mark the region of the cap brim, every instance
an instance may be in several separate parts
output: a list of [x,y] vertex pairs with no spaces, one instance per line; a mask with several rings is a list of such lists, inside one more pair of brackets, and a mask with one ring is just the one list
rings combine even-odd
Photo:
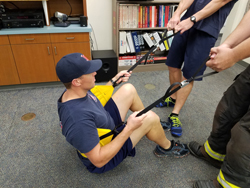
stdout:
[[94,60],[91,60],[89,61],[91,64],[90,68],[88,70],[85,74],[89,74],[97,71],[102,67],[102,61],[98,59]]

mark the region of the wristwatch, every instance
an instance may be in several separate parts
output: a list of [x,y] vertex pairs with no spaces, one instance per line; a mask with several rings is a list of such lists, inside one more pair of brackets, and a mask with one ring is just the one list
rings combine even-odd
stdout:
[[110,82],[111,82],[113,87],[117,86],[116,85],[116,82],[111,79]]
[[195,25],[196,22],[196,17],[195,16],[191,16],[190,19]]

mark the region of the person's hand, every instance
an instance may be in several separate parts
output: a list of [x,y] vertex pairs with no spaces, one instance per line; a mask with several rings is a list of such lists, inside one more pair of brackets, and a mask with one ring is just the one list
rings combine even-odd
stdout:
[[167,28],[167,30],[174,30],[177,24],[178,25],[180,21],[180,16],[176,15],[172,15],[174,16],[168,21]]
[[147,113],[140,115],[142,116],[136,117],[136,115],[140,112],[134,112],[134,113],[130,115],[127,121],[127,123],[126,127],[130,129],[130,130],[134,130],[138,128],[143,124],[143,120],[147,117]]
[[[127,82],[128,81],[130,76],[131,76],[132,72],[133,71],[127,72],[127,70],[122,70],[124,71],[121,71],[111,80],[116,81],[117,80],[117,82],[116,82],[117,84],[121,82]],[[118,80],[116,79],[120,79]]]
[[177,25],[176,26],[174,29],[176,33],[177,32],[180,31],[180,35],[181,34],[190,29],[194,24],[190,19],[191,18],[188,18],[182,21]]
[[222,71],[228,68],[229,68],[234,65],[237,61],[235,58],[233,50],[226,45],[220,45],[222,46],[212,48],[210,52],[210,59],[211,60],[207,61],[206,65],[212,69],[218,72]]

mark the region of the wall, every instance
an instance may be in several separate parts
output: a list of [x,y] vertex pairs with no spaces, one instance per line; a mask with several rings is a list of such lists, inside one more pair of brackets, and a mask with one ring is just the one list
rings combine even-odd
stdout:
[[88,23],[91,24],[92,28],[91,36],[94,43],[94,50],[107,50],[112,49],[112,0],[87,0],[87,5]]

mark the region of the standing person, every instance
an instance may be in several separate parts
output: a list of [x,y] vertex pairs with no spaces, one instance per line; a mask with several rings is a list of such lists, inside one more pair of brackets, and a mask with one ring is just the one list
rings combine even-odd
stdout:
[[[201,145],[195,141],[190,142],[188,145],[191,153],[198,158],[205,160],[214,166],[221,169],[216,179],[214,180],[197,181],[194,185],[195,188],[205,188],[222,187],[226,188],[230,187],[235,188],[250,188],[250,64],[238,77],[235,81],[227,90],[224,94],[218,105],[214,116],[212,132],[205,143]],[[250,56],[250,26],[249,22],[250,18],[250,11],[248,11],[237,27],[225,41],[218,47],[211,49],[211,60],[207,61],[207,66],[219,72],[232,66],[237,62]]]
[[[181,31],[174,38],[166,61],[169,71],[169,76],[170,84],[188,79],[192,76],[207,57],[208,57],[210,50],[214,45],[218,37],[220,31],[229,13],[237,0],[181,0],[177,9],[174,13],[167,26],[167,30],[173,30],[176,32]],[[168,116],[168,120],[171,124],[171,134],[178,137],[182,135],[182,124],[178,116],[193,87],[194,82],[192,82],[169,97],[163,102],[156,106],[159,107],[174,107],[172,113]],[[203,75],[206,68],[205,65],[196,76]],[[187,11],[180,21],[180,16],[187,8]],[[196,80],[202,80],[201,78]]]
[[[120,87],[104,107],[102,105],[96,96],[90,91],[95,85],[95,79],[96,71],[100,69],[102,65],[101,60],[89,60],[83,55],[79,53],[73,53],[65,56],[57,63],[56,70],[58,77],[64,84],[66,89],[58,101],[58,110],[62,132],[68,142],[76,148],[80,159],[90,172],[97,173],[102,173],[112,169],[124,160],[128,156],[135,156],[135,146],[145,134],[148,139],[158,144],[154,150],[154,154],[159,157],[168,157],[172,156],[177,158],[186,157],[189,153],[186,145],[173,141],[169,141],[166,137],[159,118],[154,112],[150,111],[136,118],[137,113],[145,108],[133,85],[129,84],[125,84]],[[98,133],[104,131],[113,130],[118,125],[125,121],[128,110],[135,112],[128,117],[127,124],[119,128],[120,133],[114,135],[112,140],[101,144]],[[130,74],[126,71],[121,71],[106,84],[111,86],[113,81],[119,78],[118,83],[128,81]]]

